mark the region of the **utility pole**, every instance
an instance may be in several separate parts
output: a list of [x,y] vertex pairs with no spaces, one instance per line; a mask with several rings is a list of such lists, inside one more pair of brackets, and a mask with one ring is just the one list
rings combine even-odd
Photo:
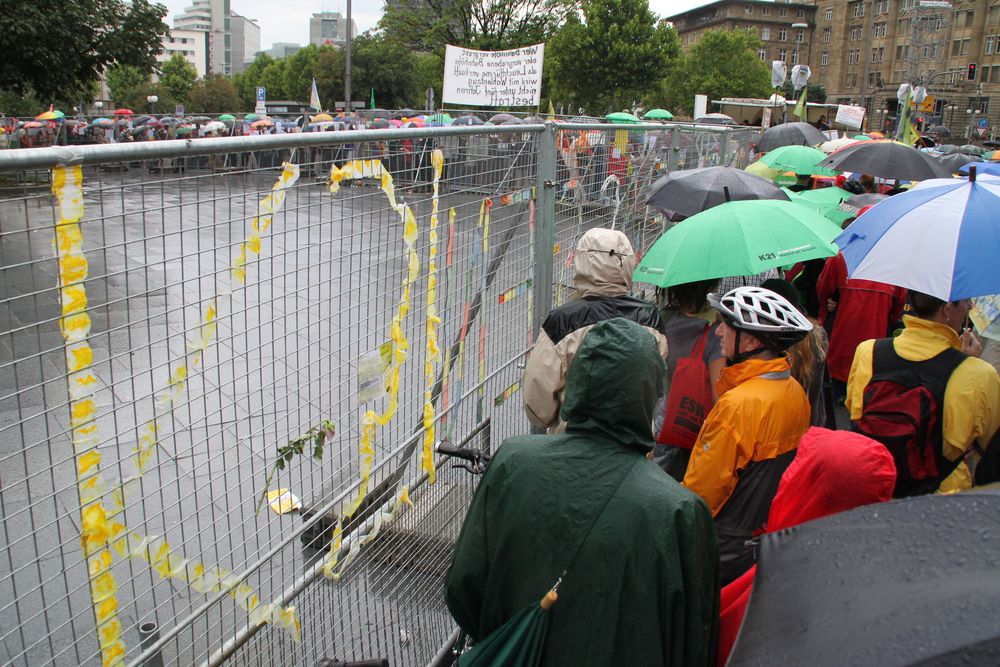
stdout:
[[348,114],[353,113],[352,100],[352,4],[352,0],[346,0],[346,33],[345,56],[345,94],[346,110]]
[[867,6],[867,11],[866,20],[862,24],[863,28],[866,32],[865,46],[862,56],[864,60],[864,65],[860,93],[861,100],[865,109],[865,119],[867,120],[870,113],[868,95],[868,81],[871,69],[871,58],[870,54],[873,37],[873,28],[875,5],[875,0],[870,0],[870,2],[865,2],[861,7]]

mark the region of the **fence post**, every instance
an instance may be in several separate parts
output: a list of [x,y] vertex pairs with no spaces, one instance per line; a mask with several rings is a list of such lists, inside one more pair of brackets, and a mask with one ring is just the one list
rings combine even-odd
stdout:
[[729,147],[729,130],[723,130],[720,143],[720,166],[730,166],[728,151]]
[[538,141],[538,169],[536,179],[536,201],[533,300],[534,305],[532,327],[533,339],[537,339],[541,325],[551,309],[552,301],[553,271],[553,250],[555,243],[555,197],[556,175],[556,124],[547,121]]
[[679,134],[684,130],[676,127],[671,129],[671,144],[669,152],[669,161],[667,167],[667,172],[669,173],[678,169],[677,156],[679,149]]

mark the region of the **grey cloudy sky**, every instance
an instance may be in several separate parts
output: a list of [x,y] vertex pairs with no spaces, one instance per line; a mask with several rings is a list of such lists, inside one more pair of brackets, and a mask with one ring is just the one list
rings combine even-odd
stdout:
[[[275,42],[290,42],[303,44],[308,42],[308,21],[312,13],[322,11],[346,11],[346,0],[231,0],[232,10],[258,21],[261,27],[261,38],[262,48],[267,49]],[[358,27],[359,32],[363,32],[375,26],[381,16],[384,0],[352,0],[352,16]],[[651,9],[662,16],[671,15],[707,3],[711,0],[649,0]],[[191,4],[190,0],[161,0],[168,8],[170,13],[166,22],[172,26],[172,16]]]

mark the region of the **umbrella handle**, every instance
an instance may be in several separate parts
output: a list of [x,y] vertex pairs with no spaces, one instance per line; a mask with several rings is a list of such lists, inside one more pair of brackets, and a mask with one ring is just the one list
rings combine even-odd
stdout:
[[546,611],[549,611],[558,599],[558,595],[554,589],[546,593],[546,594],[542,599],[540,603],[541,608]]

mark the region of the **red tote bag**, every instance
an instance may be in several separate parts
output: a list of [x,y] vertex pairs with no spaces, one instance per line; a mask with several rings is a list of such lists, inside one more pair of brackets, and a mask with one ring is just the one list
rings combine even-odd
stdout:
[[712,326],[707,324],[702,334],[695,344],[690,356],[678,360],[671,382],[663,426],[657,437],[657,443],[691,450],[702,425],[713,404],[713,398],[708,368],[703,359],[704,349]]

